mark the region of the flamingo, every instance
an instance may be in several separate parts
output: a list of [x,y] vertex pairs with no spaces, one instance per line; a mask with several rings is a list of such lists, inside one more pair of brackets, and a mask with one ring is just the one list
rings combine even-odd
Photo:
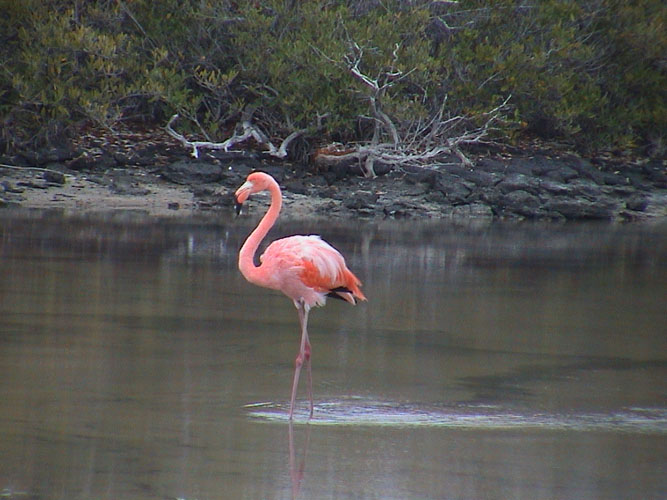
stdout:
[[289,420],[292,421],[295,401],[301,369],[305,361],[307,373],[307,385],[310,408],[310,419],[313,415],[312,377],[311,366],[311,347],[307,330],[308,315],[312,306],[324,306],[328,296],[344,300],[355,306],[358,299],[365,302],[366,298],[360,289],[361,282],[347,267],[343,256],[334,248],[316,235],[305,236],[301,235],[291,236],[273,241],[261,256],[259,267],[254,264],[254,257],[260,243],[277,220],[282,204],[282,195],[279,185],[274,178],[264,172],[252,172],[235,193],[237,213],[240,213],[242,204],[254,193],[269,191],[271,198],[270,207],[258,225],[247,238],[239,253],[239,270],[247,281],[256,285],[280,291],[292,300],[297,310],[301,329],[301,344],[295,363],[295,369],[291,393]]

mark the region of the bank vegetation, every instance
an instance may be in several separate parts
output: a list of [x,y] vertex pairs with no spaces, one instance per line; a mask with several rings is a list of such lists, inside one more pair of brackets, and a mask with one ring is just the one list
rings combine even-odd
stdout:
[[424,162],[445,154],[466,162],[466,148],[475,143],[514,143],[535,139],[564,143],[580,151],[633,150],[649,156],[664,155],[667,118],[664,93],[667,88],[667,10],[660,0],[508,0],[412,1],[372,0],[324,1],[264,0],[241,2],[218,0],[21,0],[0,0],[0,154],[63,143],[88,126],[112,133],[134,127],[166,127],[197,155],[197,144],[222,148],[261,147],[267,154],[304,160],[319,152],[322,161],[346,154],[364,162],[365,171],[372,175],[374,162]]

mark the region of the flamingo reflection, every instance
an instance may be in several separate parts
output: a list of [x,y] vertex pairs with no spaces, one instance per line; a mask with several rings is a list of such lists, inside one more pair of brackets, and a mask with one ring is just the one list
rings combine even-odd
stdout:
[[289,464],[292,487],[292,499],[296,500],[299,494],[305,471],[306,459],[310,435],[310,425],[306,425],[306,432],[305,441],[303,448],[301,460],[298,466],[297,466],[293,424],[292,420],[289,420],[288,432],[289,446]]

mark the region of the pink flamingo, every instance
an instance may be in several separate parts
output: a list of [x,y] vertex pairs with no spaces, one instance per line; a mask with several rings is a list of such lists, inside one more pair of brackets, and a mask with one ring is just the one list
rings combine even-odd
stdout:
[[235,193],[238,212],[251,194],[269,190],[271,197],[270,207],[254,231],[248,236],[239,253],[239,268],[244,277],[250,282],[260,286],[280,291],[292,300],[298,312],[301,329],[301,340],[300,349],[295,362],[295,370],[290,402],[289,419],[292,420],[295,400],[302,364],[306,362],[311,419],[313,414],[312,380],[311,365],[311,349],[307,329],[308,313],[313,306],[323,306],[328,296],[342,299],[354,305],[357,300],[367,300],[360,288],[361,282],[347,267],[343,256],[335,249],[316,235],[287,237],[272,242],[261,256],[259,266],[254,265],[254,256],[260,243],[278,218],[282,203],[282,197],[280,187],[273,177],[263,172],[253,172],[248,176],[246,181]]

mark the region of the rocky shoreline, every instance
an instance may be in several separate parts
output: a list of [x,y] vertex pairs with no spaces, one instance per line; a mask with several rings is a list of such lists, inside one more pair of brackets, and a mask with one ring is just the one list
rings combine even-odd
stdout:
[[154,215],[189,215],[209,211],[232,211],[233,201],[231,194],[252,169],[262,169],[272,174],[281,184],[286,200],[284,217],[375,218],[444,218],[631,221],[654,220],[667,217],[667,173],[664,160],[631,161],[613,157],[585,159],[567,152],[488,150],[470,154],[474,167],[466,167],[454,159],[448,164],[412,168],[385,166],[375,179],[362,178],[354,166],[344,165],[317,172],[298,164],[268,161],[259,153],[230,153],[210,151],[197,160],[161,131],[150,134],[125,136],[113,141],[90,136],[74,147],[57,148],[0,158],[0,206],[79,211],[135,210]]

